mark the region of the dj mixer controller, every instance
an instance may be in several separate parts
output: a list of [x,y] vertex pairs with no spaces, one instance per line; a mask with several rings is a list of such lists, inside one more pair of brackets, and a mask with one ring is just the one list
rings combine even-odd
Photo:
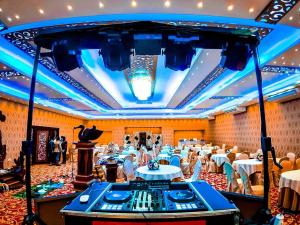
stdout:
[[114,224],[132,225],[150,224],[157,225],[167,225],[171,222],[172,224],[183,225],[196,224],[203,225],[218,224],[220,220],[229,224],[238,224],[239,218],[239,209],[231,202],[207,183],[202,181],[188,183],[184,182],[172,182],[164,180],[160,181],[132,181],[128,183],[117,184],[113,183],[101,183],[97,182],[93,184],[80,195],[74,199],[66,206],[61,211],[64,217],[65,225],[80,225],[84,224],[93,225],[116,225]]
[[128,185],[117,185],[103,195],[97,202],[92,209],[92,211],[103,212],[109,211],[128,212],[161,212],[166,211],[170,212],[175,211],[196,211],[207,210],[207,208],[199,197],[189,188],[188,184],[184,183],[171,184],[169,181],[157,181],[153,182],[132,182]]

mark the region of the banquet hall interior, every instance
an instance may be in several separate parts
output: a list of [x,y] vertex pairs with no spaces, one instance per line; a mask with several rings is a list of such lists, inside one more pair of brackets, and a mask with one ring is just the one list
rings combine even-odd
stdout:
[[38,0],[0,0],[0,224],[95,225],[131,224],[176,225],[189,224],[300,224],[300,4],[298,0],[188,0],[109,0]]

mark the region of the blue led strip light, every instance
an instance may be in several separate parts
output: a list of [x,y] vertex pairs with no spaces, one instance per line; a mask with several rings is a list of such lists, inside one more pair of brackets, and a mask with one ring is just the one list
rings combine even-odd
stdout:
[[[60,79],[59,82],[53,73],[46,68],[42,65],[39,65],[37,73],[37,82],[47,86],[65,95],[90,107],[92,107],[100,112],[105,112],[108,110],[97,103],[87,96],[82,95],[80,91],[79,93],[75,88],[65,81]],[[0,61],[4,62],[7,65],[11,68],[17,70],[21,73],[29,77],[31,77],[32,72],[32,68],[33,58],[19,49],[12,45],[2,38],[0,38]]]
[[[64,80],[84,94],[90,97],[95,101],[100,104],[107,109],[112,109],[112,107],[103,101],[88,90],[78,82],[69,75],[67,73],[58,71],[57,70],[55,66],[49,59],[40,57],[39,62],[56,75],[60,78]],[[34,58],[35,56],[35,48],[27,41],[31,41],[37,33],[36,31],[25,31],[21,32],[11,33],[4,35],[5,38],[17,47],[29,55]]]

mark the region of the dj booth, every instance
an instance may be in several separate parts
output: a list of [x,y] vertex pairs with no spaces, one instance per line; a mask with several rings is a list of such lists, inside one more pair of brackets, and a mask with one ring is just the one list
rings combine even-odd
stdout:
[[103,182],[95,182],[79,196],[73,200],[61,210],[64,218],[65,225],[80,225],[84,224],[93,225],[115,225],[120,224],[127,225],[131,224],[138,225],[146,224],[161,225],[175,224],[180,225],[190,225],[195,224],[200,225],[223,224],[239,224],[239,209],[230,201],[204,181],[198,181],[189,183],[181,182],[176,183],[168,181],[133,181],[129,183],[118,184]]

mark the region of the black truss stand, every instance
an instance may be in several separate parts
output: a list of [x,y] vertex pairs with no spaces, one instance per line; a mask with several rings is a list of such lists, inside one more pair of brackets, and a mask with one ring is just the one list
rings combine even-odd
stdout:
[[41,47],[37,46],[32,75],[31,81],[30,94],[28,110],[27,131],[26,141],[22,141],[22,150],[24,154],[26,157],[26,176],[25,178],[26,190],[27,212],[22,223],[24,225],[33,225],[35,221],[42,225],[45,224],[33,213],[32,208],[31,182],[31,160],[32,146],[33,148],[32,141],[32,134],[31,136],[32,128],[33,111],[34,103],[34,99],[35,89],[36,79],[38,64],[38,60],[40,55],[40,51]]
[[262,80],[261,71],[259,67],[259,58],[256,45],[252,45],[253,56],[254,60],[255,68],[257,83],[258,95],[260,112],[261,124],[261,146],[263,153],[264,184],[264,188],[263,207],[261,211],[258,214],[256,219],[259,224],[269,224],[272,217],[270,210],[268,206],[269,200],[269,190],[270,186],[269,182],[268,163],[268,152],[271,152],[272,157],[274,164],[280,168],[283,168],[280,164],[276,162],[275,150],[273,146],[272,148],[271,137],[267,137],[267,132],[265,115],[264,100],[262,85]]

